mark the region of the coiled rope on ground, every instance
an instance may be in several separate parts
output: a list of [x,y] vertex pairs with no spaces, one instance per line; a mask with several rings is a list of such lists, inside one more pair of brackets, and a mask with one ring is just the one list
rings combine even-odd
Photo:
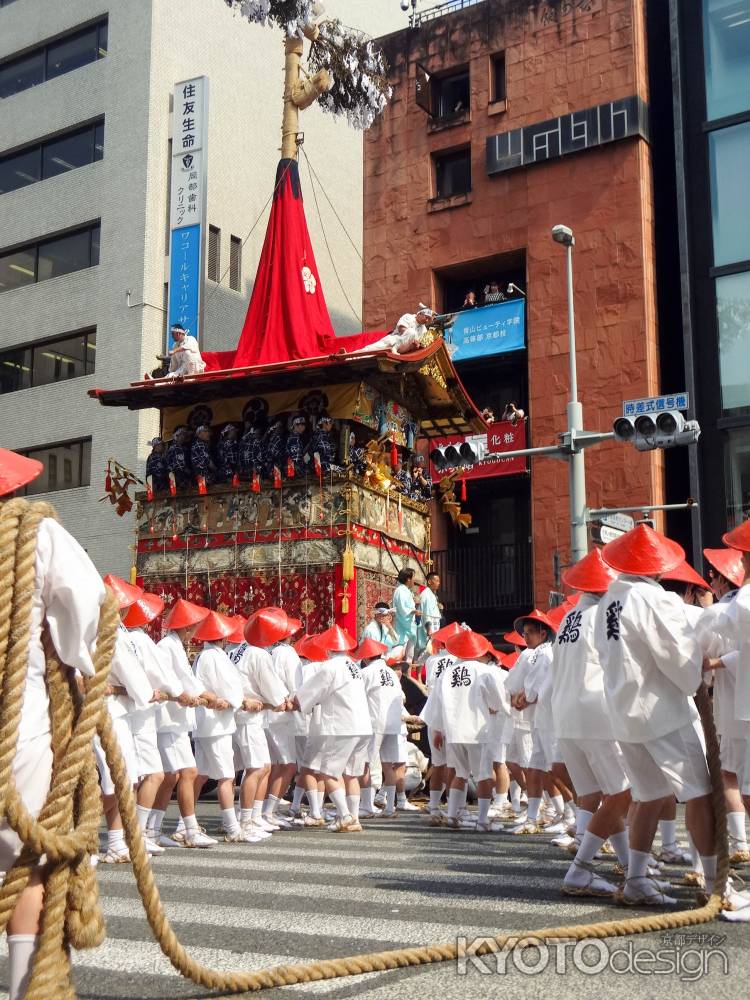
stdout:
[[[226,993],[237,993],[456,960],[458,944],[450,942],[270,968],[252,972],[220,972],[199,964],[183,949],[165,913],[137,819],[135,799],[104,700],[119,618],[116,600],[109,594],[101,610],[93,677],[85,679],[81,693],[45,636],[53,754],[53,773],[50,793],[37,819],[31,817],[22,802],[12,776],[27,668],[38,525],[43,518],[57,516],[49,505],[13,499],[0,505],[0,817],[18,833],[24,849],[0,888],[0,932],[5,929],[20,894],[42,855],[46,855],[45,895],[40,942],[25,1000],[75,1000],[68,948],[96,948],[105,938],[105,925],[89,855],[97,852],[101,807],[96,769],[90,742],[98,732],[111,772],[137,885],[150,927],[164,954],[181,975],[206,988]],[[552,939],[605,938],[676,929],[708,922],[718,916],[729,868],[724,794],[718,743],[708,694],[704,684],[695,698],[705,732],[717,837],[717,875],[714,892],[704,907],[649,915],[498,935],[475,949],[478,955]]]

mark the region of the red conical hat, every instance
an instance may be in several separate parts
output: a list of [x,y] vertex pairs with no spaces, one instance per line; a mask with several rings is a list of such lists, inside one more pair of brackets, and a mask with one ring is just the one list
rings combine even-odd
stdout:
[[295,645],[295,649],[299,656],[313,662],[322,662],[327,660],[328,656],[326,650],[319,645],[320,635],[304,635]]
[[258,610],[250,616],[245,627],[245,637],[249,644],[257,647],[266,648],[285,638],[290,635],[290,620],[285,611],[279,607],[269,606]]
[[317,644],[328,652],[350,652],[356,648],[357,642],[353,639],[348,631],[337,625],[334,625],[319,635],[316,640]]
[[235,616],[231,619],[235,625],[235,629],[231,636],[229,636],[229,642],[235,644],[241,644],[244,640],[244,630],[247,620],[242,616]]
[[144,593],[142,588],[132,585],[121,578],[110,573],[104,576],[103,581],[106,586],[113,592],[118,601],[121,610],[128,608],[136,602]]
[[723,535],[722,540],[724,544],[734,549],[745,552],[750,552],[750,520],[746,520],[727,533]]
[[705,548],[702,553],[712,567],[737,587],[743,586],[744,578],[744,569],[741,556],[736,548],[719,548],[715,549]]
[[15,452],[0,448],[0,495],[7,495],[26,485],[41,474],[45,468],[42,462],[19,455]]
[[492,650],[492,645],[483,635],[469,630],[464,629],[446,640],[446,647],[450,653],[461,659],[473,659],[481,656]]
[[171,608],[164,621],[164,627],[168,630],[174,630],[189,627],[197,624],[205,619],[209,613],[209,609],[205,608],[181,598],[179,598]]
[[526,642],[522,634],[514,630],[504,634],[503,639],[507,642],[515,646],[526,647]]
[[235,630],[236,626],[234,619],[214,611],[210,611],[206,617],[198,626],[193,636],[194,642],[213,642],[230,638]]
[[287,626],[287,632],[285,638],[289,637],[297,633],[301,629],[302,625],[301,620],[296,618],[288,617]]
[[602,556],[605,562],[618,572],[639,576],[657,576],[662,575],[677,567],[685,558],[685,551],[680,545],[649,526],[641,522],[628,532],[606,544],[602,550]]
[[163,612],[165,604],[164,600],[156,594],[144,592],[135,603],[131,605],[123,621],[126,628],[140,628],[150,623]]
[[442,627],[431,635],[431,639],[434,641],[436,640],[444,644],[446,639],[459,633],[462,629],[461,623],[453,622]]
[[354,659],[359,660],[368,659],[380,656],[388,649],[387,645],[368,637],[363,640],[352,655]]
[[711,590],[710,586],[685,559],[683,562],[675,568],[663,574],[663,579],[678,581],[691,584],[705,590]]
[[555,626],[546,614],[537,609],[533,609],[530,613],[518,617],[514,622],[514,628],[517,632],[521,632],[523,628],[523,624],[528,621],[536,622],[545,626],[553,633],[557,630]]
[[599,548],[595,547],[585,556],[562,574],[562,581],[564,585],[574,590],[595,593],[605,593],[610,583],[616,579],[616,573],[604,562]]

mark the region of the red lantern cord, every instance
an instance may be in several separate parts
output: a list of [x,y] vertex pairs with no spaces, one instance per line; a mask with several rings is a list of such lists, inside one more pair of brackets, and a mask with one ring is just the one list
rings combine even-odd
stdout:
[[391,466],[394,470],[397,466],[398,462],[398,451],[396,443],[395,432],[392,434],[391,445]]
[[288,479],[293,479],[295,475],[295,470],[294,463],[291,457],[287,457],[286,474]]
[[278,466],[273,466],[273,484],[275,489],[280,489],[282,485],[281,471]]
[[259,478],[256,470],[253,470],[251,485],[251,491],[255,493],[259,493],[261,489],[260,479]]
[[238,473],[234,473],[234,474],[232,478],[231,485],[234,487],[239,487],[240,485],[240,478]]
[[198,476],[197,479],[198,491],[199,495],[207,495],[207,486],[206,481],[204,476]]

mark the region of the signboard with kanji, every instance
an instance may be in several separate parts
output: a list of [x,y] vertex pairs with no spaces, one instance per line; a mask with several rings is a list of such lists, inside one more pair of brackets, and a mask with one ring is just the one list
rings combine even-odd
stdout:
[[[526,425],[524,421],[520,421],[514,425],[508,421],[499,421],[489,425],[487,435],[451,435],[430,440],[430,450],[453,444],[459,446],[465,442],[476,445],[486,444],[486,451],[483,458],[473,466],[461,472],[461,477],[472,480],[522,473],[527,471],[527,460],[525,456],[506,458],[502,453],[526,448]],[[430,474],[434,482],[438,481],[447,473],[438,471],[431,460],[430,465]]]
[[[179,323],[191,336],[200,337],[200,314],[203,286],[207,180],[208,77],[199,77],[175,84],[173,99],[173,114],[170,212],[170,274],[168,316],[168,327]],[[173,343],[170,335],[169,346]]]
[[446,337],[453,346],[453,358],[455,362],[523,349],[525,345],[525,304],[523,299],[496,303],[456,313],[446,325]]
[[687,410],[689,406],[689,395],[686,391],[673,394],[623,401],[623,417],[635,417],[645,414],[656,414],[666,411],[675,410],[680,411]]

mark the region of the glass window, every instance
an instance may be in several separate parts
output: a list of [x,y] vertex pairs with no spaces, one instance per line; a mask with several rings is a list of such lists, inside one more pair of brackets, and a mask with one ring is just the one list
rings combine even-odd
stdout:
[[716,279],[716,289],[722,399],[724,413],[750,412],[750,271]]
[[100,261],[100,225],[95,225],[90,232],[90,266],[97,266]]
[[46,79],[51,79],[74,70],[97,60],[99,55],[98,25],[81,32],[52,43],[47,46]]
[[91,235],[89,230],[74,232],[42,243],[39,247],[38,274],[38,281],[43,281],[91,266]]
[[90,485],[91,439],[27,450],[25,454],[43,463],[45,469],[39,477],[27,485],[24,491],[27,496]]
[[26,247],[0,255],[0,292],[28,285],[36,280],[36,247]]
[[29,388],[31,384],[32,366],[32,348],[21,348],[16,350],[6,351],[0,354],[0,394]]
[[709,153],[711,180],[714,264],[718,266],[750,259],[750,199],[748,195],[748,179],[750,168],[750,122],[709,133]]
[[86,129],[60,136],[44,144],[43,151],[43,175],[46,179],[91,163],[94,159],[94,128],[90,126]]
[[707,116],[710,120],[750,110],[750,0],[703,0]]
[[93,157],[94,161],[99,161],[103,159],[104,153],[104,121],[97,123],[94,127],[94,153]]
[[462,115],[470,110],[470,76],[468,70],[463,70],[457,73],[446,76],[432,78],[434,117],[443,120]]
[[728,442],[725,452],[725,464],[727,507],[727,523],[730,529],[750,517],[750,428],[739,428],[728,432]]
[[66,380],[86,375],[87,359],[86,336],[82,334],[65,340],[59,340],[52,344],[42,345],[34,348],[33,385],[42,385]]
[[106,56],[108,52],[108,21],[106,20],[98,26],[98,57],[102,58]]
[[469,148],[435,157],[436,198],[446,198],[467,193],[471,190],[471,155]]
[[45,76],[45,63],[44,50],[40,49],[7,63],[0,65],[0,98],[5,98],[44,82]]
[[40,147],[37,146],[0,158],[0,194],[9,192],[41,180],[41,160]]

